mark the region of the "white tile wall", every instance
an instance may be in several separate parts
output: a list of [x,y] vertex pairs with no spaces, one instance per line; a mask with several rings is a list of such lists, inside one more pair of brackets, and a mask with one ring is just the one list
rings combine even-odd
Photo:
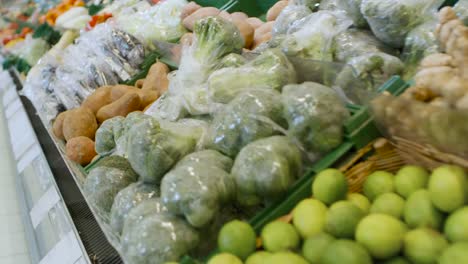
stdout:
[[7,130],[2,118],[0,121],[0,204],[0,264],[30,264],[29,254],[21,218],[19,204],[17,199],[15,178],[16,176],[16,171],[13,165],[13,158],[10,154],[10,145],[8,136],[6,133]]

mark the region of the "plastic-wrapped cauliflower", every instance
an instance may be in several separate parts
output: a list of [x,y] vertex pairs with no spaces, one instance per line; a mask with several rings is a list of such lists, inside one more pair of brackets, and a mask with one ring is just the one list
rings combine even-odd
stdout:
[[239,67],[247,63],[247,59],[241,55],[240,54],[232,53],[228,55],[227,55],[223,58],[221,60],[217,66],[215,67],[218,69],[229,67]]
[[398,48],[403,47],[405,39],[408,33],[420,24],[434,17],[437,8],[442,4],[443,0],[362,0],[361,7],[361,11],[369,24],[375,36],[385,43],[393,47]]
[[319,157],[322,154],[329,152],[340,144],[343,139],[343,124],[350,114],[336,92],[330,88],[317,83],[307,82],[302,84],[298,84],[288,85],[283,88],[283,95],[284,113],[289,125],[289,134],[299,140],[312,159]]
[[468,1],[466,0],[460,0],[454,5],[454,9],[460,19],[463,20],[464,24],[468,26]]
[[235,98],[221,111],[217,113],[210,128],[208,139],[209,146],[231,157],[233,157],[247,144],[258,139],[271,136],[279,133],[276,126],[286,127],[286,123],[282,115],[281,94],[274,90],[257,88],[259,89],[249,89],[241,93]]
[[187,116],[188,112],[184,105],[183,100],[181,96],[176,95],[166,92],[155,101],[145,112],[146,114],[151,116],[155,118],[160,121],[164,120],[167,121],[176,121]]
[[138,123],[131,128],[128,135],[127,149],[128,159],[132,167],[140,176],[143,181],[147,183],[159,184],[162,177],[180,159],[189,153],[193,151],[196,143],[192,137],[185,136],[166,130],[161,129],[159,123],[156,119],[150,117]]
[[202,227],[210,223],[219,212],[222,205],[233,199],[235,192],[235,185],[228,171],[229,171],[232,165],[232,160],[216,151],[212,150],[203,150],[203,151],[192,153],[184,158],[169,172],[164,176],[161,186],[161,199],[170,212],[179,215],[184,215],[188,222],[195,227]]
[[154,185],[147,184],[140,182],[131,184],[120,191],[115,197],[110,213],[110,224],[115,233],[120,234],[123,228],[124,223],[131,209],[135,207],[142,202],[151,198],[159,196],[159,190],[158,186]]
[[126,159],[118,156],[113,156],[109,157],[106,157],[99,161],[93,169],[89,173],[84,183],[84,192],[89,202],[104,213],[109,213],[111,209],[114,199],[118,192],[137,180],[138,176],[132,168]]
[[270,49],[265,51],[257,57],[245,65],[235,68],[226,68],[215,71],[210,77],[208,81],[208,91],[212,100],[219,103],[227,103],[242,91],[248,88],[263,88],[279,90],[285,85],[291,83],[295,83],[296,79],[296,74],[293,67],[285,55],[279,49]]
[[290,28],[281,45],[284,52],[289,56],[293,56],[316,60],[331,61],[333,60],[333,39],[336,35],[345,30],[352,24],[352,21],[345,16],[343,12],[319,11],[308,16],[295,23]]
[[321,1],[319,0],[291,0],[289,4],[292,5],[300,5],[308,7],[309,9],[313,11],[316,10],[319,5]]
[[105,156],[110,154],[115,151],[116,147],[116,142],[122,135],[123,130],[124,132],[124,127],[123,123],[126,118],[119,116],[107,120],[103,122],[96,132],[95,139],[95,148],[97,153],[101,156]]
[[275,136],[255,141],[249,144],[242,149],[235,160],[231,173],[236,183],[237,189],[237,200],[240,205],[247,206],[253,206],[276,199],[285,193],[300,175],[302,166],[301,153],[298,147],[285,136]]
[[320,3],[320,10],[338,11],[344,11],[348,17],[352,20],[355,27],[360,28],[364,28],[368,27],[368,25],[360,10],[360,7],[362,0],[322,0]]
[[306,17],[313,12],[307,6],[301,5],[294,5],[290,4],[282,10],[276,19],[274,24],[272,28],[272,35],[276,37],[281,35],[286,34],[291,27],[293,25],[305,17]]
[[185,137],[191,137],[196,143],[197,141],[196,148],[197,150],[203,149],[206,144],[209,127],[209,122],[204,120],[192,119],[189,118],[185,119],[181,119],[176,122],[160,121],[161,128],[165,130],[172,131],[173,133],[181,135]]
[[178,261],[183,256],[187,254],[197,246],[200,240],[199,232],[192,227],[182,219],[167,213],[165,208],[161,204],[159,200],[153,198],[143,202],[131,210],[125,222],[121,240],[123,256],[126,262],[134,264],[160,264],[173,261]]

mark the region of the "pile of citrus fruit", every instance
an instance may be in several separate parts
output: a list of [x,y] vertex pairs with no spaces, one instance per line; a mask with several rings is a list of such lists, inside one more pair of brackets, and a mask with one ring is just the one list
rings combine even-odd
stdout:
[[373,263],[396,264],[414,263],[419,264],[468,264],[468,180],[463,168],[445,164],[430,173],[422,167],[414,166],[405,166],[394,175],[388,172],[378,171],[369,175],[364,183],[362,194],[356,193],[349,194],[347,180],[339,170],[327,169],[318,174],[312,186],[313,198],[303,200],[292,210],[292,222],[274,221],[266,225],[261,231],[262,251],[257,251],[257,235],[248,223],[240,221],[229,222],[222,229],[218,238],[218,245],[221,253],[210,258],[209,264],[349,264],[369,264]]

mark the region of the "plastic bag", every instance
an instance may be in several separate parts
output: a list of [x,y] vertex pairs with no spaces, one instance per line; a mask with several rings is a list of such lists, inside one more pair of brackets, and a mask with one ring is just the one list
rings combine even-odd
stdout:
[[212,150],[206,150],[193,153],[184,158],[169,172],[164,177],[161,184],[161,199],[170,212],[179,215],[184,215],[188,222],[193,226],[198,228],[205,226],[211,222],[218,213],[222,205],[233,199],[235,192],[235,186],[228,172],[232,165],[232,160],[216,151]]
[[114,199],[118,192],[137,180],[138,176],[132,169],[126,159],[116,156],[111,156],[103,159],[90,171],[84,183],[83,188],[84,192],[86,195],[87,201],[97,208],[100,212],[109,213],[111,209]]
[[50,47],[48,43],[44,40],[40,38],[32,38],[32,34],[28,34],[25,39],[25,40],[17,44],[8,50],[13,54],[14,54],[20,58],[24,59],[30,66],[34,66],[44,54],[48,51]]
[[157,119],[157,120],[176,121],[187,116],[188,113],[184,105],[182,100],[180,96],[173,95],[168,92],[166,92],[155,101],[145,112],[145,114],[149,115]]
[[110,154],[115,151],[116,145],[116,141],[122,136],[123,128],[123,123],[126,118],[119,116],[107,120],[103,122],[96,132],[95,139],[95,148],[97,153],[101,156],[105,156]]
[[345,121],[350,115],[344,104],[336,92],[330,88],[317,83],[307,82],[302,84],[296,84],[288,85],[283,88],[283,94],[284,113],[289,126],[288,130],[288,134],[301,142],[310,159],[314,160],[338,146],[343,141],[343,125]]
[[442,4],[443,0],[362,0],[361,7],[361,11],[369,24],[375,36],[383,42],[393,47],[398,48],[403,47],[407,34],[417,26],[427,20],[434,18],[438,7]]
[[[159,263],[164,263],[172,261],[178,261],[180,257],[187,254],[197,246],[200,240],[199,233],[182,219],[164,212],[156,200],[150,199],[142,203],[130,211],[130,214],[125,223],[122,235],[122,248],[123,256],[126,262],[134,264]],[[159,208],[162,212],[156,211]],[[137,213],[142,213],[138,217]],[[130,216],[135,214],[136,217]]]
[[158,186],[146,184],[141,182],[130,184],[130,185],[120,191],[115,197],[112,207],[110,211],[110,224],[114,232],[120,235],[124,225],[125,220],[128,216],[129,212],[139,204],[146,200],[159,196],[159,190]]
[[310,10],[314,11],[319,6],[320,0],[291,0],[290,3],[290,5],[298,5],[307,6]]
[[302,19],[313,12],[307,6],[301,5],[294,5],[290,4],[282,10],[275,21],[272,30],[272,35],[276,37],[277,36],[287,33],[289,29],[293,25],[298,21]]
[[195,149],[200,150],[204,148],[207,143],[207,136],[209,127],[209,123],[207,121],[187,118],[188,119],[181,119],[176,122],[160,121],[161,128],[183,136],[192,138],[196,143],[197,141]]
[[459,18],[463,21],[466,26],[468,26],[468,1],[466,0],[459,0],[453,7]]
[[208,143],[209,147],[217,150],[231,157],[235,157],[242,148],[249,143],[258,139],[271,136],[280,133],[277,128],[286,127],[286,123],[282,115],[281,94],[275,90],[267,89],[248,89],[243,92],[234,98],[223,110],[216,114],[213,122],[210,128]]
[[226,68],[215,71],[210,77],[208,81],[208,90],[210,97],[214,102],[223,103],[227,103],[233,99],[239,93],[248,88],[263,88],[279,90],[285,85],[296,81],[296,75],[293,67],[284,54],[279,50],[275,49],[271,49],[264,52],[248,63],[240,67],[234,68]]
[[289,56],[293,56],[319,60],[329,61],[333,61],[333,39],[336,35],[345,30],[352,24],[352,21],[345,16],[343,12],[317,11],[295,23],[289,29],[286,37],[281,44],[283,51]]
[[285,136],[275,136],[263,139],[260,139],[249,144],[242,149],[235,160],[231,173],[236,183],[237,189],[237,202],[243,206],[254,206],[264,202],[270,202],[284,195],[289,188],[296,180],[300,176],[302,164],[301,157],[301,153],[298,147]]
[[360,28],[367,28],[368,26],[367,22],[360,11],[360,7],[362,0],[322,0],[320,3],[320,10],[337,11],[344,11],[348,17],[352,20],[355,27]]

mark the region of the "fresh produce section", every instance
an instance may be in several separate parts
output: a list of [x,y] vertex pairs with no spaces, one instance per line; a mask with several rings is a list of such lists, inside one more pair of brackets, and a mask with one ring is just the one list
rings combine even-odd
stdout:
[[[16,75],[23,85],[19,93],[29,100],[72,174],[73,181],[86,201],[106,239],[124,263],[324,263],[464,263],[464,209],[466,205],[466,186],[465,101],[468,37],[466,1],[446,2],[439,0],[364,0],[360,1],[312,0],[189,2],[185,0],[94,2],[66,0],[47,4],[28,5],[28,9],[2,11],[1,37],[6,58],[2,66]],[[369,150],[369,143],[383,135],[387,137],[392,160],[379,155],[380,148],[371,149],[376,155],[359,155]],[[337,167],[361,161],[354,171]]]

